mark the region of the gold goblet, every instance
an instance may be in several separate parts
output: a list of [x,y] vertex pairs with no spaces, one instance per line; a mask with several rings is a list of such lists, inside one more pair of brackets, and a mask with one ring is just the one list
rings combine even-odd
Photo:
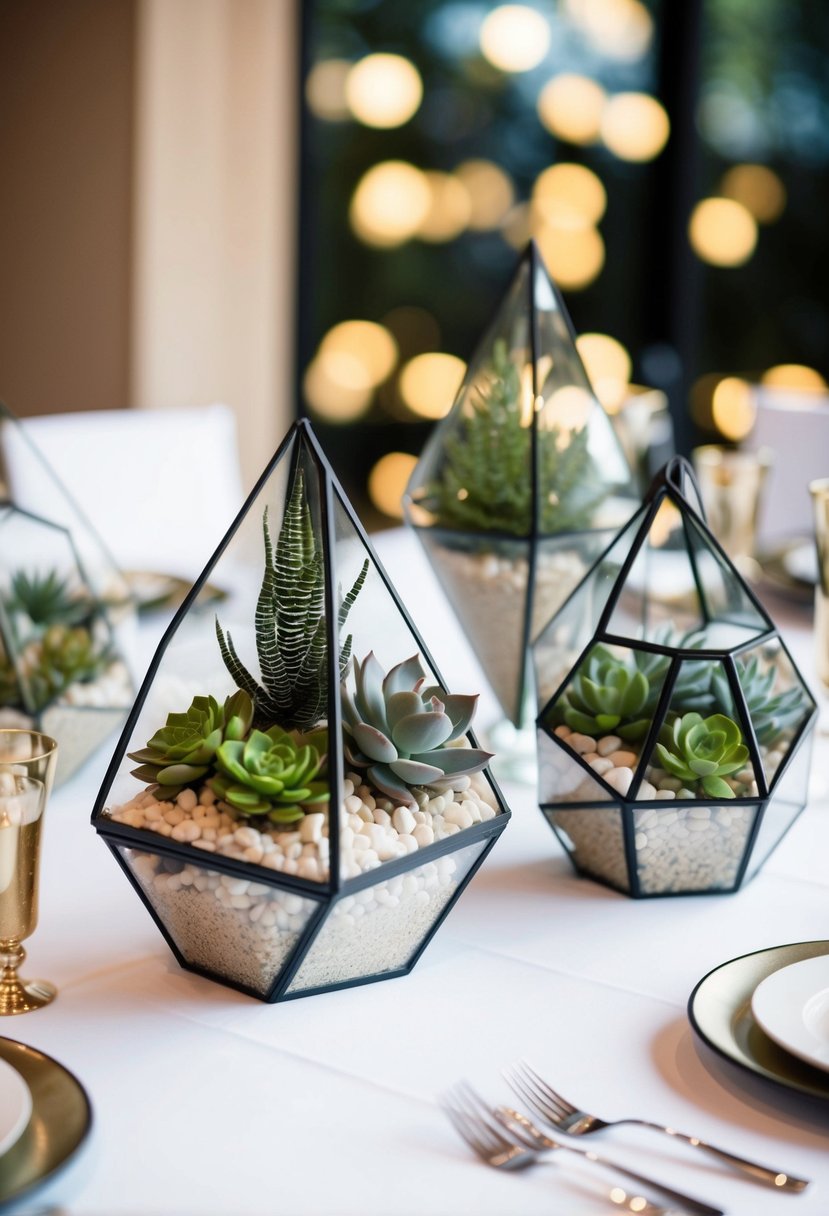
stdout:
[[37,925],[39,872],[42,820],[53,781],[58,747],[53,739],[37,731],[2,729],[0,733],[0,1016],[24,1013],[49,1003],[57,993],[55,987],[44,981],[21,981],[17,970],[27,956],[20,942],[33,933]]

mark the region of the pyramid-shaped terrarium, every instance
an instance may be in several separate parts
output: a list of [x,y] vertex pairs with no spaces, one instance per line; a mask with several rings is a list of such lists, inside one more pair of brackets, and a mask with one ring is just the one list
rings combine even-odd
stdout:
[[506,717],[518,726],[534,718],[529,685],[529,645],[638,505],[632,475],[609,419],[594,394],[578,353],[568,312],[533,243],[528,250],[494,320],[476,350],[452,410],[434,430],[413,473],[406,494],[407,520],[414,526],[481,663]]
[[[468,728],[477,698],[445,693],[440,677],[305,422],[293,428],[163,638],[116,752],[93,812],[93,822],[133,883],[183,966],[270,1002],[407,973],[510,817]],[[233,590],[214,625],[190,611],[201,584],[214,575]]]
[[657,476],[639,513],[619,535],[539,637],[533,649],[537,683],[545,702],[537,720],[540,807],[579,872],[633,896],[734,891],[756,872],[802,810],[806,799],[815,703],[768,616],[707,529],[689,465],[677,457]]

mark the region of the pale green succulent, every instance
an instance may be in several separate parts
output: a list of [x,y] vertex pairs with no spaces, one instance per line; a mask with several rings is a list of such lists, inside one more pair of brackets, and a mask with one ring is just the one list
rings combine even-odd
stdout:
[[257,816],[265,815],[275,823],[288,823],[301,819],[307,809],[329,802],[329,789],[326,782],[314,780],[326,761],[327,731],[318,731],[307,737],[287,732],[276,726],[265,732],[254,729],[245,740],[225,740],[216,751],[217,772],[207,783],[221,799],[241,814]]
[[662,768],[692,787],[700,783],[707,798],[733,799],[736,793],[723,778],[745,767],[749,760],[749,753],[737,722],[722,714],[715,714],[705,718],[695,712],[690,712],[664,724],[657,743],[655,757]]
[[168,714],[166,724],[155,733],[143,749],[128,756],[140,765],[132,771],[132,775],[158,787],[153,791],[160,800],[172,799],[184,788],[200,782],[214,769],[217,750],[225,740],[243,740],[250,729],[253,716],[253,704],[247,693],[240,691],[226,699],[222,706],[213,696],[196,696],[186,712]]
[[481,770],[491,757],[490,753],[474,748],[449,746],[467,732],[477,704],[477,695],[446,694],[439,686],[426,686],[426,678],[418,654],[395,666],[386,674],[372,651],[361,662],[354,662],[355,694],[342,684],[343,721],[346,759],[356,768],[366,768],[368,777],[375,787],[395,801],[413,806],[418,805],[411,788],[440,785]]
[[576,731],[596,737],[612,733],[631,741],[643,738],[651,724],[653,708],[650,683],[646,675],[630,660],[617,657],[600,643],[593,647],[554,707],[554,716]]
[[[775,694],[774,688],[778,673],[773,663],[764,670],[760,663],[759,656],[755,654],[746,661],[736,659],[738,678],[758,743],[771,747],[785,729],[795,724],[804,714],[805,700],[803,690],[796,684]],[[726,673],[721,667],[713,678],[712,686],[718,703],[724,713],[734,714],[733,698]]]

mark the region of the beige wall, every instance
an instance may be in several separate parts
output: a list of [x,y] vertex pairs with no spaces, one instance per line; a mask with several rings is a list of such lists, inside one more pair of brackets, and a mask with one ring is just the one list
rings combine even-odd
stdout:
[[20,414],[124,406],[129,400],[129,370],[134,0],[0,0],[0,359],[0,396]]

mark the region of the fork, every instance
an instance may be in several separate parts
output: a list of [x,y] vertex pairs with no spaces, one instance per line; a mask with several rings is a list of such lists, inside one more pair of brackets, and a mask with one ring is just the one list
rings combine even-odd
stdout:
[[[549,1160],[552,1151],[548,1145],[541,1150],[517,1141],[516,1136],[508,1134],[505,1128],[494,1121],[494,1114],[479,1095],[466,1083],[462,1083],[441,1098],[441,1106],[457,1131],[479,1158],[492,1167],[504,1170],[520,1170]],[[640,1193],[631,1193],[617,1185],[606,1192],[607,1199],[616,1206],[646,1216],[675,1216],[677,1209],[669,1209],[655,1205]],[[574,1149],[576,1153],[584,1157],[594,1164],[598,1163],[597,1155]],[[638,1181],[648,1182],[643,1177],[626,1172]],[[717,1216],[724,1216],[716,1209],[705,1209]]]
[[589,1135],[620,1124],[630,1124],[649,1128],[683,1141],[717,1158],[756,1181],[769,1185],[781,1191],[802,1192],[808,1187],[809,1181],[753,1162],[672,1128],[642,1119],[629,1118],[607,1121],[578,1108],[565,1099],[536,1073],[524,1060],[503,1074],[515,1092],[547,1123],[573,1136]]

